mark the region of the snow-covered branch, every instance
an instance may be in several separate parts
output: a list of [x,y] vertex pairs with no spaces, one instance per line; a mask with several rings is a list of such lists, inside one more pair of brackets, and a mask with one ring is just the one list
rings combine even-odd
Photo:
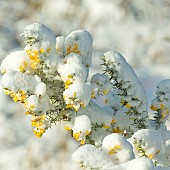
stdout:
[[[69,131],[71,136],[80,143],[80,147],[73,153],[72,160],[78,163],[82,169],[96,169],[129,170],[133,169],[144,170],[155,170],[170,168],[170,133],[165,126],[165,122],[168,117],[170,108],[169,101],[170,95],[170,80],[164,80],[157,86],[156,97],[152,102],[151,109],[156,112],[153,120],[149,120],[147,108],[147,99],[145,91],[135,72],[122,55],[116,51],[111,51],[104,53],[102,59],[105,70],[102,74],[97,73],[89,80],[88,76],[92,58],[92,47],[93,39],[89,32],[82,30],[73,31],[68,36],[60,36],[56,38],[54,33],[43,24],[34,23],[26,27],[22,36],[26,45],[24,50],[11,53],[2,61],[1,68],[3,75],[1,79],[1,85],[5,94],[10,96],[14,102],[18,102],[24,105],[26,111],[25,114],[30,116],[32,126],[34,127],[33,132],[37,137],[41,137],[52,125],[62,121],[65,122],[65,130]],[[99,98],[104,102],[101,106],[97,102]]]

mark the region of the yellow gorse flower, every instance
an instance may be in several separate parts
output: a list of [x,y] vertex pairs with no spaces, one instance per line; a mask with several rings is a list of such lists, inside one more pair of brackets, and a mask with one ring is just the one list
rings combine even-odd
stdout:
[[33,50],[29,49],[31,50],[26,50],[26,52],[31,61],[31,68],[33,69],[37,69],[38,64],[40,64],[39,53],[35,50]]
[[115,145],[115,146],[110,148],[108,154],[111,155],[117,153],[117,151],[121,149],[121,145]]
[[76,42],[73,47],[73,49],[69,44],[69,46],[66,50],[66,55],[70,54],[71,52],[79,54],[81,54],[81,52],[78,48],[78,44]]

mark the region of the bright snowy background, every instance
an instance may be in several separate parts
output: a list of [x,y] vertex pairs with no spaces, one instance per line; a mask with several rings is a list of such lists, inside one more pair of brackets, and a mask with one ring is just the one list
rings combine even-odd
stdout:
[[[97,72],[101,72],[100,59],[102,53],[112,49],[121,52],[134,69],[142,82],[147,92],[149,102],[154,97],[154,93],[157,84],[160,80],[170,78],[170,0],[140,0],[136,1],[132,0],[35,0],[0,0],[0,61],[9,53],[21,48],[23,44],[19,35],[23,32],[25,26],[35,22],[39,22],[45,24],[56,33],[56,36],[61,35],[67,35],[72,31],[78,29],[86,29],[91,33],[94,40],[93,63],[90,72],[90,76]],[[0,91],[0,169],[5,170],[60,170],[74,170],[78,169],[75,164],[71,161],[71,154],[78,145],[64,130],[61,122],[50,130],[40,139],[36,139],[32,132],[29,119],[24,114],[23,108],[4,95],[1,88]]]

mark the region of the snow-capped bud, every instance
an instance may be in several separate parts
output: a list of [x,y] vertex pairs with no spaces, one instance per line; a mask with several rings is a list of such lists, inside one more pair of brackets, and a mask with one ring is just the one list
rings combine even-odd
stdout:
[[84,30],[77,30],[72,32],[66,37],[65,42],[65,47],[66,55],[71,53],[71,52],[79,54],[83,57],[83,64],[86,66],[91,64],[92,47],[93,40],[89,32],[88,32]]
[[107,95],[110,91],[112,87],[112,85],[111,84],[108,76],[104,74],[100,74],[98,73],[94,75],[93,75],[91,79],[92,89],[92,98],[94,98],[97,94],[100,95]]
[[84,145],[78,148],[72,155],[72,160],[79,164],[80,164],[81,167],[85,167],[87,169],[101,169],[106,165],[108,165],[113,166],[114,164],[111,159],[108,158],[102,151],[98,149],[95,146],[87,144],[85,145]]
[[74,82],[74,83],[70,85],[68,89],[66,89],[63,93],[64,99],[66,103],[68,108],[74,108],[77,112],[81,106],[83,108],[87,106],[90,100],[91,96],[91,85],[90,83]]
[[27,108],[28,110],[29,111],[39,113],[39,112],[42,113],[46,113],[46,112],[49,108],[49,97],[46,95],[40,98],[39,97],[35,95],[32,95],[28,97],[25,103],[26,110]]
[[85,142],[86,136],[90,134],[91,130],[91,122],[88,116],[84,115],[80,115],[82,116],[76,116],[74,120],[74,124],[72,128],[73,132],[73,136],[78,142],[79,140],[81,144],[85,144]]
[[150,158],[148,159],[153,159],[155,156],[156,155],[161,151],[162,147],[162,139],[160,133],[158,131],[151,129],[143,129],[141,130],[140,130],[135,133],[134,134],[131,139],[132,144],[134,149],[135,155],[139,157],[144,156]]
[[46,84],[42,82],[38,83],[38,84],[35,88],[35,94],[38,96],[44,96],[46,92]]
[[13,52],[6,56],[3,60],[1,66],[1,72],[4,73],[8,70],[22,72],[31,71],[30,60],[25,51],[15,51],[17,52]]
[[26,44],[30,45],[28,46],[36,45],[37,48],[40,49],[40,53],[49,52],[50,52],[50,48],[55,48],[56,40],[54,33],[48,28],[44,25],[39,23],[33,23],[33,24],[26,26],[26,27],[23,34],[21,34]]
[[114,164],[120,164],[131,160],[134,159],[135,156],[134,155],[132,145],[122,136],[118,134],[113,134],[106,136],[103,141],[102,143],[102,147],[107,154],[111,156],[112,160],[116,163]]

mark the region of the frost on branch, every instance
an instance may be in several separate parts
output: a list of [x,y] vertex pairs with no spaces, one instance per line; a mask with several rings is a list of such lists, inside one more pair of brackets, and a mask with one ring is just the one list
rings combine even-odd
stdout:
[[132,133],[132,134],[139,129],[146,128],[147,128],[148,124],[147,116],[147,99],[145,91],[143,87],[132,68],[131,67],[126,61],[125,59],[120,53],[116,52],[108,51],[110,52],[104,53],[103,62],[104,67],[105,65],[105,73],[107,73],[109,77],[112,84],[112,88],[114,91],[114,100],[119,100],[117,101],[121,104],[117,108],[113,105],[112,109],[115,111],[114,114],[115,120],[113,132],[117,130],[121,133],[124,134]]
[[135,155],[138,157],[146,157],[153,160],[154,163],[158,163],[157,157],[159,156],[160,152],[162,149],[162,138],[159,132],[155,130],[151,129],[143,129],[138,131],[131,137],[131,139],[130,140],[133,146]]
[[42,135],[52,124],[62,120],[67,121],[71,121],[71,113],[75,114],[81,107],[83,108],[87,106],[91,97],[91,84],[87,82],[88,68],[91,62],[92,44],[92,37],[87,31],[81,30],[73,32],[65,38],[61,37],[56,38],[53,32],[45,26],[37,22],[26,27],[22,36],[26,45],[24,51],[18,51],[10,54],[4,59],[1,66],[1,70],[4,74],[1,81],[5,94],[10,95],[14,101],[23,103],[26,109],[26,114],[30,114],[32,125],[35,126],[34,132],[37,137],[41,137]]
[[160,127],[164,128],[165,126],[166,121],[169,115],[170,109],[170,79],[169,79],[161,81],[157,86],[156,95],[156,96],[152,101],[151,108],[154,112],[154,118],[153,120],[155,129],[159,129]]
[[24,50],[11,53],[2,61],[1,68],[3,75],[1,79],[1,85],[5,94],[10,96],[14,102],[19,102],[23,104],[26,110],[25,114],[30,116],[31,124],[34,127],[33,132],[37,137],[41,137],[52,125],[58,122],[64,121],[65,128],[75,140],[79,142],[81,146],[73,153],[72,159],[79,164],[82,169],[101,169],[124,170],[138,169],[153,170],[165,169],[170,167],[170,133],[165,124],[169,114],[170,80],[164,80],[157,86],[156,97],[152,102],[151,108],[154,112],[154,118],[149,120],[147,109],[147,100],[145,91],[143,87],[132,68],[121,54],[115,51],[110,51],[103,54],[103,63],[105,70],[103,74],[98,73],[92,76],[90,81],[88,77],[92,56],[92,46],[93,40],[91,34],[84,30],[79,30],[71,32],[68,36],[60,36],[56,38],[53,32],[43,24],[35,23],[26,27],[22,36],[26,45]]

